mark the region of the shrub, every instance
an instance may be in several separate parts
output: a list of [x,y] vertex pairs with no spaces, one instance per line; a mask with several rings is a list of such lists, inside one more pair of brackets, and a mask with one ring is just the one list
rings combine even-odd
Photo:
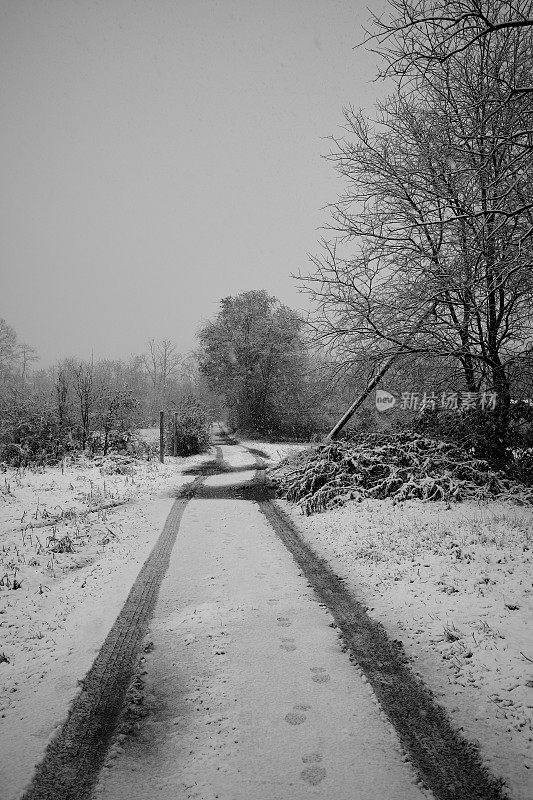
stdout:
[[61,428],[54,412],[46,407],[41,410],[25,407],[19,407],[12,410],[9,417],[4,416],[0,425],[0,460],[17,467],[35,463],[41,464],[50,463],[55,463],[75,448],[75,443],[72,438],[69,431]]
[[[194,455],[205,451],[209,444],[209,433],[210,421],[207,409],[198,401],[191,396],[182,400],[177,409],[177,455],[182,456]],[[170,452],[174,452],[174,445],[175,431],[173,414],[170,416],[167,432],[167,446]]]
[[459,500],[469,497],[480,499],[502,496],[524,502],[533,502],[533,491],[513,482],[503,472],[494,470],[486,460],[474,456],[470,450],[456,444],[421,436],[413,432],[360,435],[356,441],[331,441],[283,463],[270,473],[282,495],[291,502],[298,503],[306,514],[340,506],[350,500],[360,501],[367,498],[382,499],[389,497],[397,501],[412,499],[435,500]]

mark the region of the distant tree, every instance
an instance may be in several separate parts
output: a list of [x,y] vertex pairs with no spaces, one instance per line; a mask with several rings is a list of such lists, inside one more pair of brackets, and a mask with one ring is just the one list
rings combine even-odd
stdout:
[[34,348],[19,341],[16,331],[3,319],[0,319],[0,406],[12,403],[19,402],[24,392],[29,368],[32,363],[38,360]]
[[51,393],[54,399],[54,403],[57,415],[59,427],[63,431],[70,428],[71,421],[72,387],[73,380],[72,365],[67,359],[52,367],[49,371],[49,379],[52,382]]
[[107,455],[114,434],[125,436],[129,435],[133,430],[138,404],[131,392],[124,388],[110,386],[106,388],[100,402],[99,425],[103,434],[103,455]]
[[17,362],[19,345],[17,335],[15,331],[5,320],[0,318],[0,372],[3,377],[15,368]]
[[82,449],[85,449],[88,442],[93,417],[93,413],[97,398],[95,380],[95,375],[94,361],[89,362],[80,361],[73,363],[72,367],[73,375],[73,386],[75,395],[77,399],[80,427],[80,438]]
[[201,453],[207,449],[209,442],[209,431],[211,419],[208,409],[196,398],[192,395],[182,397],[176,407],[177,417],[175,426],[173,416],[169,421],[167,431],[167,437],[170,451],[174,453],[174,444],[177,456],[187,456]]
[[177,350],[176,346],[169,338],[158,341],[151,338],[148,342],[148,352],[143,355],[143,361],[146,372],[149,377],[152,387],[152,413],[154,417],[158,410],[168,404],[173,384],[177,377],[182,355]]
[[206,376],[213,391],[223,398],[228,409],[231,423],[239,428],[263,432],[273,431],[295,425],[295,418],[301,411],[302,392],[307,364],[306,348],[302,338],[303,321],[295,312],[264,291],[255,290],[221,300],[221,309],[215,320],[206,323],[199,334],[200,344],[199,358],[200,370]]

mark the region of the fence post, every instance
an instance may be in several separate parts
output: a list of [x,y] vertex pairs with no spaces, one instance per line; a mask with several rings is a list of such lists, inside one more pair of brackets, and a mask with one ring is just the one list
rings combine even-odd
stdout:
[[164,412],[162,409],[160,412],[160,448],[159,459],[161,463],[164,463],[164,433],[165,435],[164,426]]
[[177,452],[178,449],[177,444],[178,421],[178,412],[174,412],[174,432],[173,451],[173,455],[176,457],[178,453]]

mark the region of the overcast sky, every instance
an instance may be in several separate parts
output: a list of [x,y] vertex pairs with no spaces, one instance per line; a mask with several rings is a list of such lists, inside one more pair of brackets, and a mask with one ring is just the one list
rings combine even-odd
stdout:
[[354,49],[369,14],[361,0],[0,0],[0,159],[1,181],[0,246],[0,313],[25,341],[37,348],[43,366],[67,355],[119,358],[143,351],[147,338],[171,338],[184,353],[192,347],[201,322],[215,314],[221,297],[262,287],[296,309],[306,304],[290,274],[308,268],[307,252],[316,251],[326,203],[335,199],[343,184],[321,156],[328,151],[327,135],[340,132],[343,105],[372,106],[376,58],[362,49]]

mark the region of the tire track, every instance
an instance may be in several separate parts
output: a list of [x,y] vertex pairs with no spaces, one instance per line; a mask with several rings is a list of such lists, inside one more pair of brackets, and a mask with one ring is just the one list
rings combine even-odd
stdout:
[[91,668],[83,680],[81,692],[75,701],[67,719],[59,732],[49,744],[43,760],[37,767],[30,786],[23,796],[23,800],[84,800],[89,797],[103,762],[122,709],[125,696],[134,672],[142,641],[155,606],[160,586],[166,571],[185,507],[204,479],[201,475],[185,488],[174,503],[160,535],[152,551],[142,567],[121,611],[103,644]]
[[[325,606],[330,610],[346,644],[356,662],[364,673],[424,783],[439,800],[503,800],[502,782],[494,778],[483,765],[475,747],[454,730],[442,708],[435,702],[429,689],[412,673],[402,649],[389,639],[383,627],[370,618],[363,607],[350,593],[325,560],[321,559],[303,539],[289,517],[267,497],[267,488],[263,486],[263,497],[258,490],[257,500],[261,511],[293,557],[312,588]],[[261,481],[258,475],[257,483],[259,488]]]

